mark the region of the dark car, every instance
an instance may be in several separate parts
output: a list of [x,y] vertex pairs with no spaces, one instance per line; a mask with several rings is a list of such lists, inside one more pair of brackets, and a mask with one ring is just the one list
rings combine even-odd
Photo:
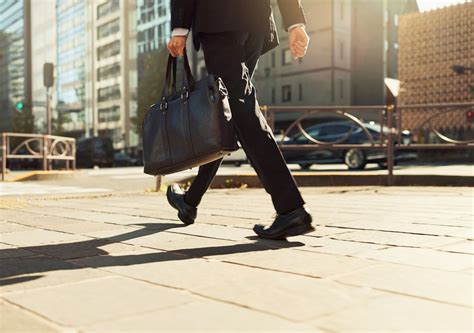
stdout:
[[124,152],[116,152],[114,155],[114,161],[113,165],[117,167],[132,166],[138,166],[142,165],[142,163],[141,159],[137,158],[134,157]]
[[[367,163],[378,163],[380,167],[385,168],[387,160],[385,149],[376,148],[367,150],[357,149],[332,149],[329,147],[326,149],[304,150],[281,149],[287,163],[292,163],[299,164],[302,169],[308,169],[314,164],[326,164],[345,163],[350,170],[359,170],[364,169]],[[304,129],[313,139],[323,142],[342,144],[370,144],[371,141],[367,134],[360,126],[355,123],[344,121],[333,121],[317,124]],[[295,145],[304,144],[313,144],[303,133],[299,132],[292,136],[283,138],[283,143]],[[364,123],[374,142],[380,144],[381,132],[381,126],[374,123]],[[402,160],[415,159],[417,155],[409,152],[397,151],[394,158],[397,162]],[[411,134],[407,131],[402,131],[402,144],[408,144],[411,140]],[[384,127],[384,134],[388,130]]]
[[114,155],[113,144],[111,139],[106,137],[91,137],[87,138],[81,138],[76,141],[76,163],[77,167],[82,168],[90,168],[95,166],[104,167],[109,167],[113,166],[114,162]]

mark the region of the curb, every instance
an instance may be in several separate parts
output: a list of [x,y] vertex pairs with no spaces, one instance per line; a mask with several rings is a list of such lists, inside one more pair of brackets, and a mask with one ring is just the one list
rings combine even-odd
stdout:
[[7,179],[5,179],[5,182],[12,182],[40,180],[51,180],[67,178],[71,178],[75,176],[75,171],[32,171],[18,176]]
[[[313,173],[303,174],[300,173],[292,175],[299,187],[311,187],[350,186],[387,186],[387,175],[334,175],[322,174],[318,175]],[[474,186],[474,176],[414,175],[394,175],[394,186],[445,186],[468,187]],[[261,182],[256,174],[240,174],[238,175],[217,175],[209,187],[214,189],[221,188],[232,188],[245,186],[251,188],[263,188]],[[185,183],[192,182],[195,176],[189,177],[178,182]]]

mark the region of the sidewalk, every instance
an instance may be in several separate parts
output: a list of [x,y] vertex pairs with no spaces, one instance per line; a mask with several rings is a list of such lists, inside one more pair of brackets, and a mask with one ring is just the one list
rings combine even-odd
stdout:
[[204,198],[194,225],[183,228],[162,192],[133,195],[96,193],[74,198],[30,197],[0,199],[0,333],[18,330],[45,332],[141,331],[314,331],[318,332],[407,330],[414,331],[472,331],[473,289],[472,285],[474,270],[472,215],[473,211],[472,188],[369,187],[321,188],[308,187],[300,189],[313,215],[317,231],[309,235],[291,238],[288,242],[262,241],[253,237],[252,226],[256,223],[271,223],[273,213],[270,198],[263,189],[210,190]]

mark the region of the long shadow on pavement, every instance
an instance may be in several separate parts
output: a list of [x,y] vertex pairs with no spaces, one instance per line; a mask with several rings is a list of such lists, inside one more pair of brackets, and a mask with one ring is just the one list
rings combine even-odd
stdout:
[[[202,257],[240,253],[264,251],[303,246],[303,243],[283,241],[264,241],[257,239],[255,243],[236,244],[225,246],[179,249],[168,252],[160,252],[134,255],[110,256],[108,252],[98,248],[109,244],[117,243],[153,234],[170,229],[186,227],[183,225],[166,223],[162,224],[140,224],[143,228],[127,233],[107,238],[68,243],[26,247],[0,250],[0,258],[12,258],[0,260],[0,286],[8,285],[25,282],[41,278],[43,275],[38,274],[52,271],[61,270],[71,270],[92,267],[98,268],[100,267],[125,266],[156,262],[183,260]],[[76,259],[87,258],[87,267],[81,266],[64,260]],[[23,257],[25,250],[32,252],[36,256]]]

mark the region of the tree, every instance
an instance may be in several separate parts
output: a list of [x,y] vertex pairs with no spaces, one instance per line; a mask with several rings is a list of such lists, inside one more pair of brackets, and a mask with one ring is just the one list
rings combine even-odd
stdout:
[[145,116],[148,111],[150,106],[160,100],[162,92],[165,82],[166,68],[168,56],[168,52],[166,48],[162,46],[159,50],[139,55],[138,64],[137,108],[138,108],[136,117],[132,118],[132,121],[136,129],[140,136],[142,135],[141,125]]
[[23,133],[34,133],[35,128],[34,119],[34,114],[33,116],[31,105],[27,105],[20,111],[14,111],[12,118],[12,126],[14,132]]

